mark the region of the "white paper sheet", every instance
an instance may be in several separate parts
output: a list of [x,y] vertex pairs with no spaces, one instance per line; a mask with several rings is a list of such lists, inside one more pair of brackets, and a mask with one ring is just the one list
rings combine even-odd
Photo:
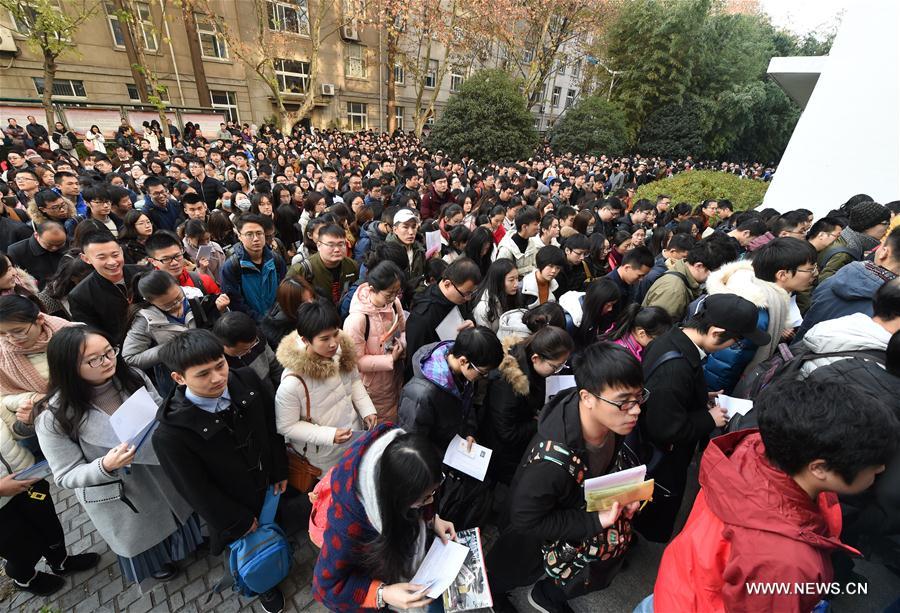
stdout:
[[722,394],[717,397],[717,405],[725,409],[726,409],[726,416],[729,420],[738,414],[745,415],[749,410],[753,408],[753,401],[751,400],[732,397]]
[[546,387],[545,400],[545,404],[550,401],[552,397],[565,390],[576,386],[575,378],[574,375],[553,375],[546,378],[545,389]]
[[602,490],[636,483],[640,483],[644,481],[646,474],[646,465],[641,465],[629,469],[585,480],[584,483],[584,489],[585,493],[592,491]]
[[209,259],[212,253],[212,247],[209,243],[205,245],[201,245],[198,247],[197,258],[198,264],[200,260],[205,258]]
[[803,318],[798,305],[797,304],[797,299],[796,295],[792,295],[790,300],[787,318],[787,328],[795,328],[800,326],[803,322]]
[[439,229],[434,231],[425,233],[426,249],[426,253],[431,252],[431,250],[435,248],[440,249],[441,245],[441,233]]
[[409,583],[424,586],[429,586],[426,593],[428,598],[437,599],[455,580],[469,552],[469,548],[459,543],[450,540],[446,545],[437,537],[433,542],[424,560]]
[[458,307],[454,306],[452,310],[445,317],[437,327],[436,330],[438,337],[441,341],[455,340],[458,334],[458,328],[465,321],[460,312]]
[[22,480],[41,479],[50,476],[52,473],[47,461],[45,460],[35,463],[35,464],[14,474],[13,478],[16,480]]
[[120,442],[126,442],[130,444],[138,445],[144,440],[155,422],[158,407],[146,388],[141,387],[130,396],[109,418],[110,424]]
[[445,464],[479,480],[484,481],[492,454],[492,450],[477,443],[473,443],[471,451],[467,450],[468,442],[456,434],[448,446],[443,459]]

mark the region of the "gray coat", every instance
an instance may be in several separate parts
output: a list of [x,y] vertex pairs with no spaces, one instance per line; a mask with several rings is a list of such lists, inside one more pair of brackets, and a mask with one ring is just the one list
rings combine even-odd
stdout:
[[178,334],[187,330],[195,328],[193,311],[188,308],[184,325],[172,321],[161,311],[155,307],[148,307],[140,310],[135,316],[122,345],[122,356],[129,365],[143,370],[150,369],[161,363],[160,353],[164,346]]
[[[177,492],[159,465],[152,444],[143,444],[129,472],[122,468],[109,474],[101,467],[101,459],[119,442],[109,423],[108,415],[96,408],[89,412],[79,430],[79,441],[75,442],[55,428],[56,421],[52,410],[42,410],[36,421],[36,429],[41,448],[52,470],[56,483],[63,488],[72,489],[97,530],[114,552],[121,557],[134,557],[163,541],[177,529],[176,518],[183,523],[194,512]],[[144,377],[146,387],[159,406],[162,402],[149,380]],[[49,400],[50,407],[55,407],[55,397]]]

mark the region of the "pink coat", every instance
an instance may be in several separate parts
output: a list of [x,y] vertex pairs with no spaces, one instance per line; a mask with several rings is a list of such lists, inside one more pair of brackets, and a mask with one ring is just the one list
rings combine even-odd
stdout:
[[[373,291],[367,282],[359,286],[354,295],[350,307],[350,312],[344,323],[343,330],[350,338],[355,346],[358,362],[358,369],[365,387],[377,411],[379,422],[387,421],[396,422],[398,405],[403,372],[402,363],[395,363],[390,351],[385,351],[385,342],[395,336],[405,349],[406,345],[405,330],[405,318],[400,301],[396,299],[393,304],[378,308],[370,302]],[[365,337],[366,321],[368,316],[369,334]],[[395,322],[395,317],[399,317],[392,334],[392,326]]]

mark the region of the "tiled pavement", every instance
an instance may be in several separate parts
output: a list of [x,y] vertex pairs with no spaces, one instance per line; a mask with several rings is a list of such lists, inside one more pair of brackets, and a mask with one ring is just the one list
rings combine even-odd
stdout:
[[[243,599],[228,592],[224,596],[216,595],[206,603],[211,587],[223,574],[222,558],[201,553],[182,564],[183,572],[169,583],[155,585],[141,594],[136,585],[124,586],[115,556],[97,533],[70,490],[59,490],[53,485],[52,492],[71,552],[94,551],[102,555],[98,568],[68,578],[66,586],[51,598],[37,598],[13,589],[8,579],[0,576],[0,610],[23,612],[70,613],[158,613],[193,612],[234,613],[239,611],[263,613],[256,600]],[[662,545],[642,541],[630,555],[626,567],[608,589],[571,601],[576,612],[591,613],[601,612],[628,613],[652,588],[662,550]],[[317,550],[308,540],[303,522],[304,512],[308,515],[308,503],[300,497],[282,503],[283,520],[294,544],[295,565],[291,575],[281,584],[286,598],[286,612],[326,611],[311,595],[311,577]],[[833,602],[833,610],[839,613],[866,613],[883,610],[900,595],[900,579],[880,566],[863,562],[854,569],[868,580],[868,596],[842,597]],[[526,601],[527,589],[520,589],[513,593],[513,602],[521,612],[533,611]],[[484,533],[489,541],[491,530]]]

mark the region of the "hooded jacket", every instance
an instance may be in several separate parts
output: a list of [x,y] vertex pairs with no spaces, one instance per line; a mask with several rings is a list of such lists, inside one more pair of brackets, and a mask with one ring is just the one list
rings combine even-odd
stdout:
[[[655,306],[663,308],[675,321],[681,321],[684,317],[690,303],[700,296],[700,285],[689,271],[686,260],[666,261],[668,270],[659,277],[647,291],[641,306]],[[679,274],[666,274],[670,272]]]
[[400,398],[399,413],[400,425],[405,431],[425,434],[440,451],[446,450],[455,434],[461,437],[476,436],[478,426],[476,411],[473,405],[474,384],[467,381],[460,387],[449,366],[447,356],[453,345],[453,340],[423,346],[414,355],[412,361],[414,376],[403,388]]
[[520,278],[532,272],[535,268],[535,261],[536,255],[540,247],[532,240],[528,240],[524,252],[512,238],[517,235],[514,231],[505,235],[498,245],[494,252],[493,257],[494,261],[504,258],[513,261],[518,271]]
[[379,229],[380,219],[373,219],[362,226],[359,239],[354,247],[354,258],[358,263],[362,264],[367,253],[382,243],[387,239],[387,234],[382,233]]
[[343,329],[352,342],[358,359],[358,369],[364,385],[379,415],[379,420],[396,422],[400,388],[402,384],[401,370],[386,345],[398,342],[405,348],[405,316],[398,297],[393,303],[382,307],[375,306],[371,300],[374,291],[368,283],[362,283],[354,294],[350,307],[350,313],[344,323]]
[[498,480],[507,483],[511,480],[518,464],[537,430],[537,416],[544,405],[546,386],[546,380],[535,372],[518,339],[508,339],[502,344],[507,352],[498,368],[496,376],[492,374],[487,396],[490,400],[489,421],[488,446],[494,450],[490,466],[492,473]]
[[[803,339],[802,344],[806,349],[817,354],[848,351],[875,351],[886,352],[892,334],[875,322],[870,316],[860,313],[850,315],[822,322],[812,328]],[[802,367],[801,374],[805,377],[817,369],[832,363],[847,359],[857,360],[861,358],[823,358],[807,361]]]
[[[337,463],[347,444],[334,445],[334,437],[337,430],[345,428],[358,431],[363,430],[363,419],[376,412],[357,371],[356,354],[351,339],[344,333],[340,333],[337,353],[329,360],[312,356],[296,331],[283,339],[275,355],[285,369],[275,397],[275,418],[278,432],[286,437],[294,449],[305,456],[315,466],[325,472]],[[310,403],[307,407],[307,390]],[[307,421],[307,408],[310,416]]]
[[405,244],[401,242],[393,232],[386,237],[385,242],[395,243],[407,250],[407,254],[412,250],[412,255],[411,259],[408,257],[409,264],[405,271],[407,275],[408,282],[414,286],[419,285],[425,273],[426,259],[425,257],[426,253],[423,245],[417,239],[408,249]]
[[[521,288],[522,302],[527,308],[531,309],[540,306],[539,295],[539,290],[536,277],[536,270],[531,270],[533,271],[523,277],[521,283]],[[555,278],[550,280],[550,285],[548,293],[547,302],[556,302],[556,293],[560,285]]]
[[699,477],[701,488],[685,527],[664,551],[654,590],[654,608],[658,611],[811,611],[821,598],[820,594],[751,594],[747,585],[769,582],[823,583],[832,581],[831,552],[841,549],[859,553],[840,542],[841,513],[835,493],[821,493],[815,501],[787,474],[771,465],[764,456],[764,445],[757,430],[736,432],[714,439],[703,455]]
[[797,335],[798,339],[802,338],[812,327],[821,322],[855,313],[872,315],[872,302],[875,292],[886,282],[898,276],[889,270],[871,262],[851,262],[836,272],[831,278],[819,283],[812,295],[812,303],[804,318],[803,323]]

